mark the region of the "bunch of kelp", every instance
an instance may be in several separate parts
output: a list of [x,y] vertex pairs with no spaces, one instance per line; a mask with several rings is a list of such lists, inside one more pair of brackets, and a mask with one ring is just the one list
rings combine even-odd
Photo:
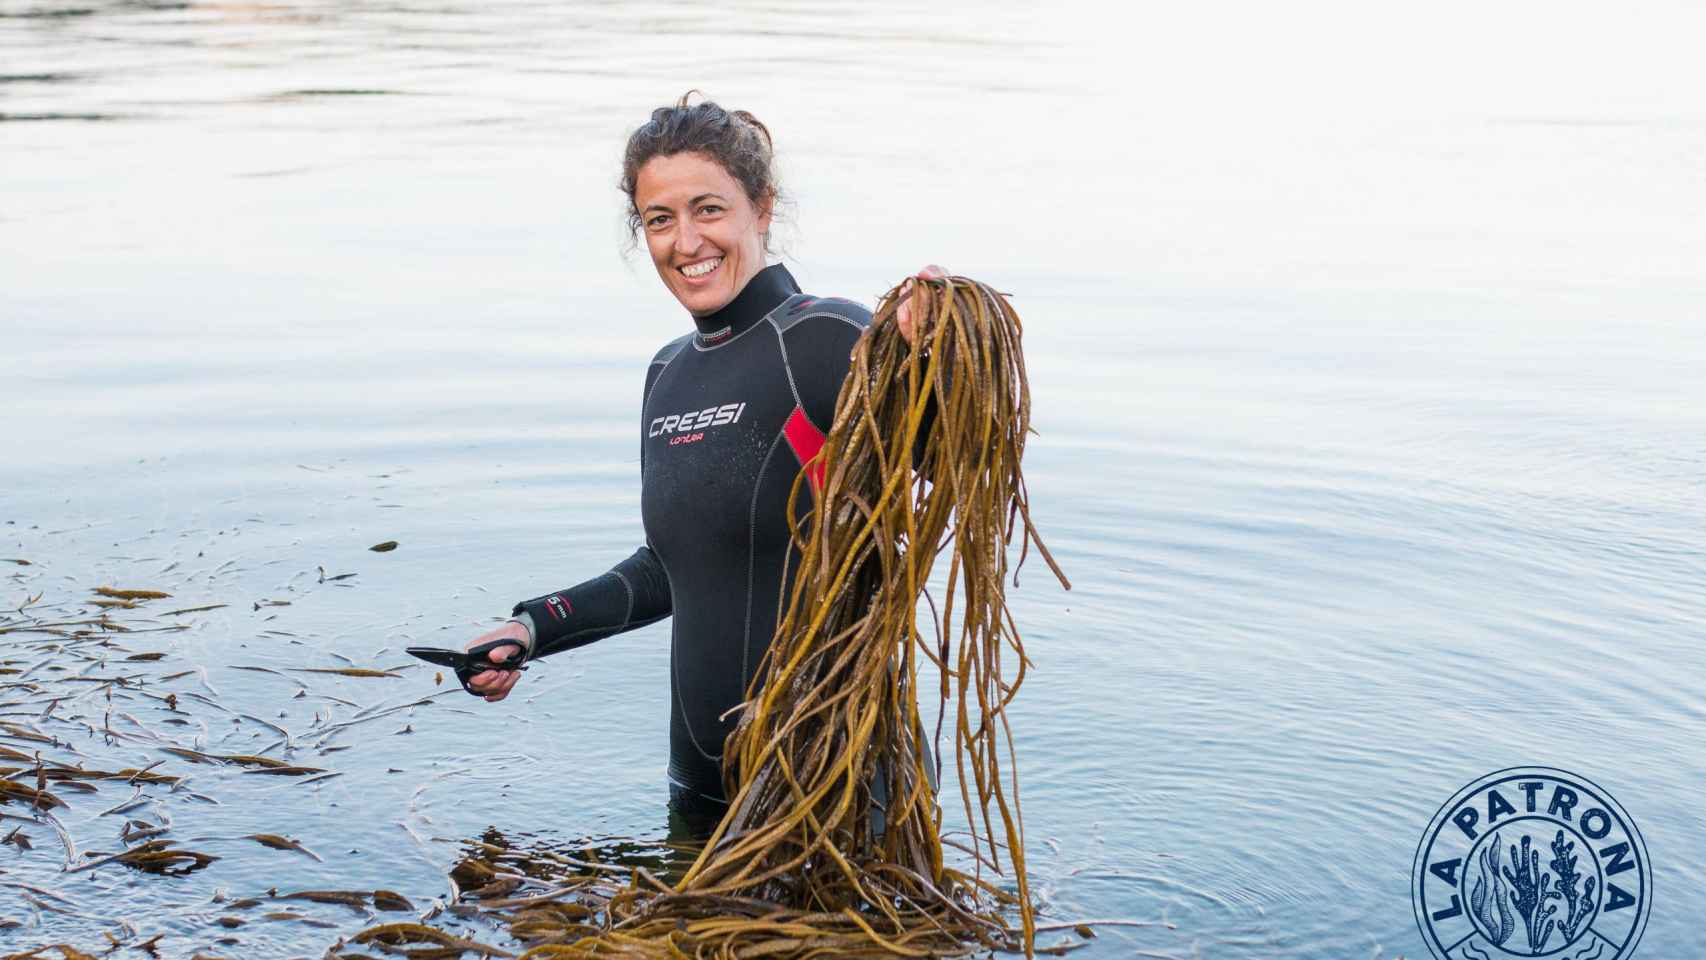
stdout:
[[[639,872],[605,904],[598,930],[565,929],[562,943],[535,943],[527,957],[614,955],[694,957],[954,955],[986,949],[1032,952],[1036,932],[1024,868],[1024,842],[1008,712],[1028,663],[1005,599],[1007,547],[1020,534],[1020,565],[1032,540],[1063,585],[1070,587],[1033,528],[1020,467],[1030,415],[1019,318],[1001,293],[965,277],[916,280],[916,348],[900,335],[895,316],[913,280],[885,294],[868,336],[858,343],[824,449],[795,482],[788,516],[809,482],[820,488],[810,520],[792,529],[801,560],[772,645],[724,753],[731,807],[682,879],[668,884]],[[951,712],[960,792],[970,832],[961,857],[947,857],[917,688],[924,659],[937,667],[935,731]],[[932,637],[920,633],[916,611],[936,560],[950,546],[945,596]]]

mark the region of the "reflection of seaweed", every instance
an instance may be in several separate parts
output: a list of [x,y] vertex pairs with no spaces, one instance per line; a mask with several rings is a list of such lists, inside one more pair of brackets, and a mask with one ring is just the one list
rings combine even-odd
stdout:
[[1553,877],[1539,868],[1539,852],[1531,849],[1531,839],[1526,834],[1522,837],[1520,854],[1515,844],[1510,849],[1511,866],[1504,868],[1504,874],[1514,889],[1509,893],[1517,911],[1524,919],[1529,945],[1535,955],[1540,954],[1556,923],[1552,917],[1557,907],[1545,905],[1548,899],[1561,898],[1560,892],[1549,888]]
[[[1496,834],[1479,855],[1480,873],[1471,892],[1470,901],[1473,914],[1494,946],[1502,944],[1514,930],[1514,920],[1505,901],[1505,888],[1500,873],[1500,838]],[[1493,914],[1496,905],[1497,917]]]
[[1586,878],[1582,894],[1578,897],[1575,887],[1579,875],[1576,870],[1577,857],[1572,853],[1574,842],[1565,840],[1564,833],[1560,828],[1551,844],[1555,857],[1548,863],[1556,873],[1558,888],[1567,904],[1566,918],[1558,922],[1558,927],[1568,942],[1575,939],[1581,926],[1595,909],[1594,895],[1596,880],[1592,877]]

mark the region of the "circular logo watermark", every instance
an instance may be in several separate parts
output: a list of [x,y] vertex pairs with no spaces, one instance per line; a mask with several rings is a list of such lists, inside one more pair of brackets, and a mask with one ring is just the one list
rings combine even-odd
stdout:
[[1415,856],[1412,879],[1413,905],[1424,939],[1437,960],[1501,960],[1512,957],[1547,957],[1559,960],[1621,960],[1634,954],[1650,912],[1652,875],[1644,842],[1632,819],[1609,794],[1585,778],[1554,768],[1521,767],[1497,771],[1468,784],[1449,799],[1430,822]]

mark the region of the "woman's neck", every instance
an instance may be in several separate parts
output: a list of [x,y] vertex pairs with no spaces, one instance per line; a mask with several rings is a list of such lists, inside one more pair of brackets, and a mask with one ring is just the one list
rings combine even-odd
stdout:
[[778,263],[767,266],[754,275],[730,301],[712,314],[693,317],[697,332],[696,340],[702,346],[714,346],[739,335],[758,323],[772,310],[790,296],[800,292],[798,284],[782,264]]

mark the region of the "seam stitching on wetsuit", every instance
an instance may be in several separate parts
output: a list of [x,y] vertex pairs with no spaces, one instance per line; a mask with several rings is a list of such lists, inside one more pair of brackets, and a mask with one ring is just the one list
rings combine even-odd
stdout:
[[676,700],[682,714],[683,726],[687,733],[690,742],[698,753],[706,759],[719,763],[722,755],[713,755],[705,751],[698,741],[681,692],[682,685],[680,679],[675,631],[671,630],[671,668]]
[[742,641],[742,654],[741,687],[743,696],[750,682],[748,674],[749,664],[750,637],[755,574],[756,531],[756,517],[757,501],[763,478],[771,458],[785,435],[785,430],[780,430],[757,471],[749,511],[748,575],[745,603],[745,618]]
[[666,780],[675,785],[701,798],[726,805],[728,801],[721,797],[714,797],[674,777],[666,766]]
[[780,325],[771,317],[766,316],[771,326],[777,331],[778,345],[784,369],[785,376],[796,404],[810,424],[811,417],[806,412],[792,375],[782,329]]
[[785,343],[785,332],[804,320],[819,317],[828,317],[841,320],[863,333],[869,326],[862,326],[855,321],[839,314],[828,312],[815,312],[806,314],[792,321],[785,327],[775,320],[773,315],[767,317],[772,326],[776,329],[785,372],[792,394],[804,418],[821,434],[827,436],[828,431],[816,423],[807,410],[796,387],[792,374]]
[[[678,347],[667,360],[661,361],[654,360],[651,365],[662,365],[663,369],[658,371],[657,377],[653,379],[651,385],[646,389],[642,404],[642,422],[644,422],[645,412],[651,396],[668,367],[676,358],[680,356],[682,351]],[[668,349],[670,345],[678,342],[685,338],[678,338],[670,344],[665,345],[664,349]]]
[[613,570],[608,572],[617,578],[622,585],[627,595],[627,606],[622,623],[624,627],[631,623],[635,600],[635,592],[631,584],[625,576],[618,571]]
[[804,314],[799,317],[790,319],[785,327],[778,328],[784,332],[806,320],[819,317],[828,317],[840,320],[861,331],[868,329],[868,324],[861,324],[853,319],[838,313],[823,311],[817,311]]
[[555,639],[553,646],[559,648],[564,643],[577,637],[593,633],[605,632],[608,636],[629,629],[649,625],[665,618],[667,614],[639,623],[634,622],[632,616],[635,599],[633,588],[624,575],[612,569],[604,575],[615,576],[622,584],[628,595],[628,607],[622,622],[612,627],[604,626],[590,627],[568,633]]
[[[648,367],[648,376],[651,366],[662,365],[656,377],[652,378],[644,393],[642,401],[642,408],[641,425],[644,432],[646,423],[646,413],[649,406],[649,398],[656,389],[668,367],[683,352],[678,345],[689,335],[684,335],[673,340],[666,344],[662,350],[669,350],[672,345],[677,347],[666,360],[661,361],[654,359]],[[645,440],[643,437],[640,461],[642,472],[642,489],[644,482],[645,454]]]
[[605,572],[604,576],[615,576],[628,592],[629,599],[627,611],[621,623],[613,627],[590,627],[569,633],[558,639],[558,643],[586,634],[608,629],[614,632],[619,632],[630,624],[633,604],[633,594],[624,577],[615,570]]

